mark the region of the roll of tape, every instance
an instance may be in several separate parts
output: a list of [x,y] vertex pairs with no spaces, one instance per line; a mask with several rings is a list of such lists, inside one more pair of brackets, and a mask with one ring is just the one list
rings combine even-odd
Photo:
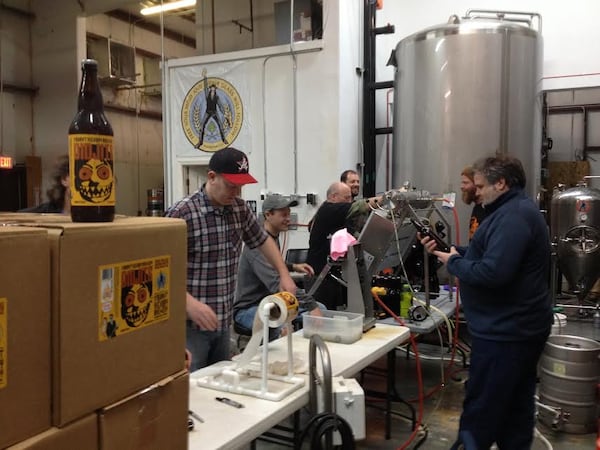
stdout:
[[297,317],[299,305],[297,298],[289,292],[283,291],[268,296],[263,299],[259,305],[255,319],[255,325],[257,318],[262,321],[262,316],[261,312],[263,309],[265,304],[271,303],[275,303],[276,307],[271,307],[269,316],[268,327],[275,328],[283,325],[287,322],[290,322]]
[[248,364],[257,353],[260,345],[262,341],[264,324],[262,318],[265,305],[274,304],[269,311],[269,317],[266,325],[271,328],[276,328],[292,321],[297,317],[299,305],[297,298],[289,292],[283,291],[264,297],[259,304],[254,319],[252,330],[252,336],[240,358],[238,359],[236,367],[241,367]]

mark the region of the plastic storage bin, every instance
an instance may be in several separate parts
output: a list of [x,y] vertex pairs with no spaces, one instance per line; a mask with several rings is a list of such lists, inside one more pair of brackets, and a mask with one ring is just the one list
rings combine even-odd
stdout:
[[363,329],[363,314],[338,311],[322,310],[323,317],[313,316],[308,313],[303,313],[303,337],[308,338],[315,334],[319,334],[323,340],[338,343],[351,344],[362,338]]

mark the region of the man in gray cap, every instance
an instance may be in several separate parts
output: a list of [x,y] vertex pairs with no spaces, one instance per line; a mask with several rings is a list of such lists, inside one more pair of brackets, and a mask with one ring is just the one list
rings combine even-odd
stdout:
[[206,183],[199,190],[177,202],[167,210],[166,216],[184,219],[187,224],[188,240],[188,252],[186,310],[187,315],[186,330],[186,345],[192,356],[191,370],[196,370],[219,361],[230,359],[230,329],[232,322],[232,312],[239,259],[243,242],[247,247],[258,249],[279,274],[280,290],[295,294],[296,286],[287,269],[276,244],[259,224],[255,215],[240,196],[242,185],[258,182],[250,174],[247,156],[241,151],[230,147],[215,152],[210,159]]
[[[234,322],[251,331],[258,304],[263,298],[280,290],[280,278],[278,273],[259,251],[246,246],[243,250],[239,265],[236,292],[234,303]],[[262,205],[262,211],[264,218],[263,227],[279,248],[279,233],[289,230],[291,207],[297,206],[298,202],[277,194],[273,194],[266,197]],[[312,297],[305,297],[298,295],[300,306],[300,312],[318,310],[318,306]],[[313,267],[305,263],[288,264],[288,270],[303,273],[309,276],[314,275]],[[278,330],[271,330],[271,339],[278,336]]]

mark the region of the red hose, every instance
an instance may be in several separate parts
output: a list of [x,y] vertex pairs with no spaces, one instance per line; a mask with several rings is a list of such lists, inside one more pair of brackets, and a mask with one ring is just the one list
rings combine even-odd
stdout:
[[[424,406],[422,375],[421,366],[416,343],[413,334],[411,333],[409,338],[415,355],[416,366],[418,386],[419,400],[418,417],[413,431],[405,443],[398,447],[398,450],[403,450],[407,448],[416,436],[420,428],[422,421]],[[394,312],[390,310],[375,292],[371,292],[374,298],[383,309],[401,325],[404,326],[404,323],[401,317],[397,316]]]

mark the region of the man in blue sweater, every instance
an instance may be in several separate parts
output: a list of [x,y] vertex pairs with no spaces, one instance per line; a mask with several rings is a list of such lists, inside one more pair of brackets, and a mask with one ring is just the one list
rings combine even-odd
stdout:
[[526,179],[522,164],[518,159],[506,156],[487,157],[474,164],[474,182],[487,214],[475,233],[468,247],[452,247],[450,253],[436,251],[434,242],[426,236],[420,241],[447,266],[447,271],[459,278],[462,304],[472,339],[471,362],[458,438],[452,449],[480,450],[489,448],[495,442],[501,450],[530,450],[533,438],[535,400],[536,366],[551,328],[552,310],[549,288],[550,243],[546,224],[537,206],[524,194]]

